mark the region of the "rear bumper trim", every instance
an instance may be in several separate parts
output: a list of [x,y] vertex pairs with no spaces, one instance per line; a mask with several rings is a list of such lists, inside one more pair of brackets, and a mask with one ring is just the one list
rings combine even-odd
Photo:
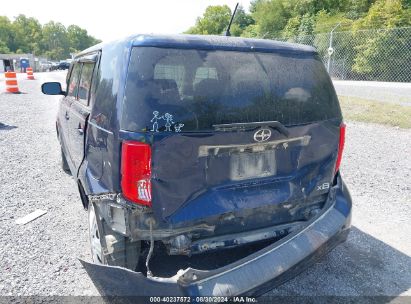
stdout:
[[95,284],[102,294],[107,295],[138,296],[157,296],[161,295],[186,296],[220,296],[257,295],[269,290],[298,274],[337,245],[346,240],[351,222],[351,200],[347,190],[336,186],[334,200],[325,211],[320,214],[306,227],[289,235],[283,239],[259,251],[236,262],[215,270],[203,271],[190,268],[172,278],[147,278],[141,273],[118,267],[98,265],[81,261]]
[[[286,238],[284,242],[276,243],[242,260],[235,263],[236,265],[231,264],[217,270],[204,273],[200,271],[189,269],[185,274],[180,277],[180,281],[190,296],[203,295],[228,296],[240,295],[246,293],[252,293],[257,290],[261,286],[276,279],[285,274],[295,266],[307,263],[312,260],[313,256],[317,257],[324,254],[339,243],[345,240],[347,235],[349,224],[346,217],[336,209],[333,205],[316,220],[306,227],[294,235]],[[201,277],[203,273],[205,276],[191,283],[184,284],[185,278]]]

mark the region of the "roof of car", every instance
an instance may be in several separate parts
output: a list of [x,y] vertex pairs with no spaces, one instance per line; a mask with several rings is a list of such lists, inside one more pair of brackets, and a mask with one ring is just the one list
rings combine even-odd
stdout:
[[316,51],[313,47],[305,45],[278,41],[265,39],[243,38],[237,37],[218,36],[210,35],[184,35],[186,34],[172,35],[138,34],[114,41],[101,43],[79,53],[78,56],[84,54],[99,50],[117,44],[123,44],[126,46],[146,46],[172,48],[195,49],[220,50],[248,51],[271,52],[304,53],[316,53]]

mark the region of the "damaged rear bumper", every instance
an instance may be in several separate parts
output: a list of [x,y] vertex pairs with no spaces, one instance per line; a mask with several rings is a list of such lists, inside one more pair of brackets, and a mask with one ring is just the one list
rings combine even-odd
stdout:
[[97,287],[103,295],[142,296],[229,296],[244,295],[257,296],[292,278],[347,238],[351,221],[351,198],[342,180],[339,178],[338,185],[331,189],[328,201],[322,212],[315,217],[302,229],[291,234],[277,242],[244,258],[226,266],[214,270],[206,271],[188,268],[171,278],[147,278],[141,273],[117,267],[97,265],[82,261],[83,265]]

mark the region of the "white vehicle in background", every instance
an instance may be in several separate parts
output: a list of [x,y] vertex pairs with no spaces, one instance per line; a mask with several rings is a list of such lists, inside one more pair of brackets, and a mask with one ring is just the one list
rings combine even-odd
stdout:
[[53,61],[52,63],[51,61],[51,69],[49,70],[53,71],[58,69],[59,62],[57,62]]
[[52,62],[47,61],[44,61],[40,62],[40,64],[39,68],[40,72],[44,72],[51,71],[52,69]]

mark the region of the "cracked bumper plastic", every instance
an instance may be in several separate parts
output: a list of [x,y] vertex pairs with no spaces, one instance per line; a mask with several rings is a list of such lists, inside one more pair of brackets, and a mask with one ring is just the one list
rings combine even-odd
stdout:
[[236,262],[218,269],[207,271],[197,270],[189,268],[182,274],[171,279],[161,278],[147,278],[142,273],[130,271],[119,267],[97,265],[81,261],[87,271],[97,287],[103,295],[142,296],[222,296],[250,295],[257,296],[279,285],[295,276],[347,238],[351,221],[351,198],[345,186],[339,177],[338,186],[334,187],[333,198],[326,209],[302,229],[291,234],[279,241]]

